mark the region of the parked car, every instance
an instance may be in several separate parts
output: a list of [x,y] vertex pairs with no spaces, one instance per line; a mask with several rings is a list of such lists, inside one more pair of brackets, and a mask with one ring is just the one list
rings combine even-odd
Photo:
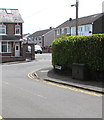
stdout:
[[42,49],[39,45],[35,45],[35,53],[37,54],[38,53],[42,54]]

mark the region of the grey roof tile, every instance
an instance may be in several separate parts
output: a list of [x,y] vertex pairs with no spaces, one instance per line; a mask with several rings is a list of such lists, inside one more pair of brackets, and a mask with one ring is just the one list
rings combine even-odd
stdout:
[[29,36],[30,37],[36,37],[41,36],[45,34],[51,30],[49,29],[45,29],[47,30],[41,30],[36,32]]
[[[100,14],[96,14],[92,15],[79,18],[78,19],[78,25],[84,25],[93,23],[95,21],[102,16],[102,13],[98,13]],[[71,21],[68,20],[63,23],[57,27],[56,26],[56,30],[58,28],[64,28],[70,26],[70,27],[74,27],[76,24],[76,19],[72,19]]]
[[[24,22],[20,14],[18,9],[12,9],[0,8],[0,23],[23,23]],[[12,13],[8,13],[8,10],[12,11],[10,12]]]

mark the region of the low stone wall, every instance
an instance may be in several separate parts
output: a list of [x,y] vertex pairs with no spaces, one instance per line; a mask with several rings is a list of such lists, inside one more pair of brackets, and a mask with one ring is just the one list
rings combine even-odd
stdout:
[[9,56],[4,56],[0,57],[0,60],[1,58],[0,62],[4,63],[5,62],[11,62],[20,61],[24,61],[26,59],[24,58],[21,56],[22,57]]

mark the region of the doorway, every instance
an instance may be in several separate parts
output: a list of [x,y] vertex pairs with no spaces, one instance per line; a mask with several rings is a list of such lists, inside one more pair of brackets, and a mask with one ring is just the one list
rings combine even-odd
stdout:
[[15,45],[15,56],[18,57],[20,56],[20,45],[21,44],[17,43]]

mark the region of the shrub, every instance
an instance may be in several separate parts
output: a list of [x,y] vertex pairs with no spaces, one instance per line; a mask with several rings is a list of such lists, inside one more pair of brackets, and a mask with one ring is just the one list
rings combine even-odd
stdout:
[[71,69],[72,67],[72,63],[80,63],[87,64],[89,66],[90,70],[95,71],[104,71],[104,34],[96,34],[94,35],[78,36],[71,36],[59,38],[55,39],[52,44],[52,62],[53,66],[57,65],[61,65],[63,69]]

